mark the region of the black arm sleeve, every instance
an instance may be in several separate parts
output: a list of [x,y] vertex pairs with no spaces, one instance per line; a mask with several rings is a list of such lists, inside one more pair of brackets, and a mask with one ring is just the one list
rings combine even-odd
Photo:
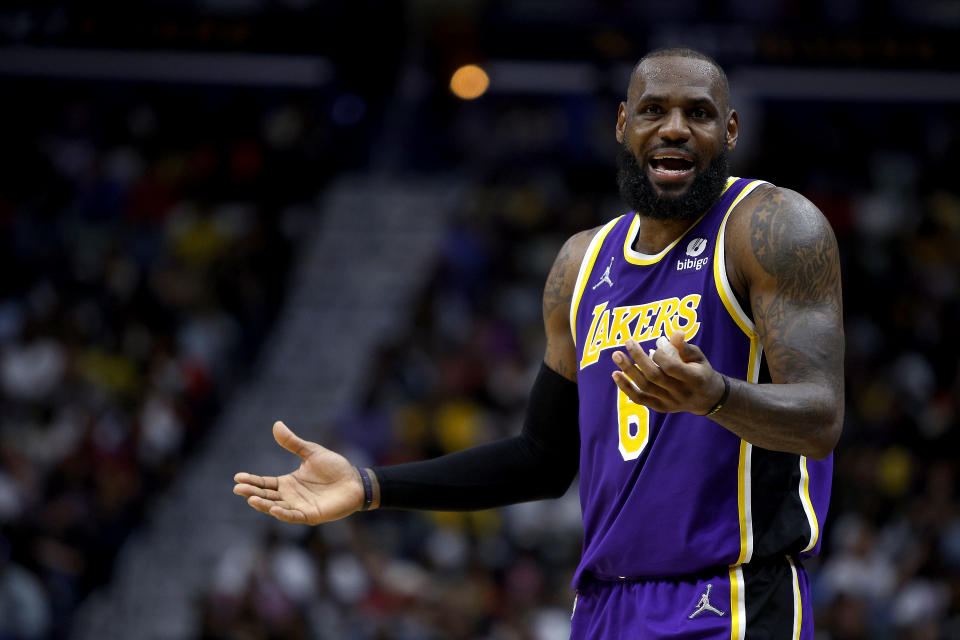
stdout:
[[380,487],[380,507],[456,511],[483,509],[537,499],[561,497],[567,489],[578,471],[580,442],[579,438],[577,385],[543,364],[532,388],[522,431],[519,435],[426,461],[374,468]]

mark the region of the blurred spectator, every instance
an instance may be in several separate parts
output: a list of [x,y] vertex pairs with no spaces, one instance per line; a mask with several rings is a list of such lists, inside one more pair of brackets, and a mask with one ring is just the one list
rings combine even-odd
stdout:
[[8,638],[16,640],[39,640],[46,637],[51,627],[51,614],[48,601],[42,586],[34,574],[10,560],[10,544],[5,538],[0,537],[0,638]]
[[[931,150],[910,148],[872,153],[865,161],[873,173],[859,177],[857,164],[832,166],[827,182],[814,150],[807,152],[801,137],[823,118],[820,108],[775,105],[790,127],[789,131],[774,117],[760,137],[783,140],[736,173],[772,179],[811,196],[831,219],[843,249],[848,346],[847,424],[836,454],[834,492],[822,556],[807,565],[813,579],[818,633],[824,638],[947,638],[960,619],[958,464],[955,460],[960,384],[957,339],[950,330],[960,319],[960,260],[954,248],[960,238],[960,200],[953,187],[922,182],[939,157]],[[538,301],[547,269],[565,236],[622,212],[598,168],[584,167],[584,158],[561,153],[520,170],[511,162],[530,151],[509,139],[470,140],[469,154],[493,158],[511,171],[484,166],[449,233],[431,287],[425,292],[415,326],[404,340],[382,348],[381,368],[368,390],[362,417],[346,412],[341,431],[385,463],[430,457],[518,431],[532,375],[542,355],[542,323]],[[313,595],[313,629],[337,629],[333,636],[365,638],[566,638],[572,597],[568,584],[580,550],[579,504],[572,493],[561,501],[518,505],[501,511],[466,514],[376,513],[353,517],[341,526],[377,542],[360,544],[330,534],[326,553],[311,560],[332,586]],[[896,113],[875,108],[872,120],[847,129],[845,144],[868,149],[874,126]],[[382,606],[396,598],[406,598],[402,614]],[[417,586],[395,594],[397,575]],[[359,611],[376,613],[352,627],[348,621]],[[492,100],[482,118],[495,119],[499,103]],[[955,123],[946,138],[960,143],[960,130]],[[329,524],[308,535],[327,539]],[[350,435],[362,427],[372,433]]]
[[[408,336],[380,348],[382,365],[359,407],[345,407],[337,428],[351,445],[383,464],[427,457],[516,432],[543,347],[539,297],[550,263],[565,237],[623,212],[615,195],[613,121],[621,88],[592,95],[493,95],[455,108],[441,90],[403,119],[405,143],[353,129],[380,107],[354,87],[326,97],[223,89],[22,81],[2,87],[4,155],[0,156],[0,402],[0,638],[66,637],[75,604],[109,576],[115,551],[188,455],[267,333],[309,205],[330,172],[391,144],[403,147],[403,171],[463,168],[471,184]],[[780,101],[759,105],[754,156],[734,159],[737,175],[767,179],[808,195],[831,220],[841,245],[847,324],[847,422],[836,454],[834,490],[822,556],[808,565],[814,585],[818,638],[960,638],[960,428],[960,196],[955,175],[960,159],[960,111],[955,104]],[[197,594],[202,638],[565,639],[572,596],[568,587],[580,546],[579,504],[572,492],[561,500],[468,514],[374,513],[310,530],[297,528],[250,548],[227,548],[205,591]],[[716,5],[686,1],[671,6],[678,36],[710,40],[725,27],[683,23],[697,17],[765,25],[788,24],[797,36],[729,37],[712,45],[750,62],[829,64],[827,47],[803,24],[959,24],[951,2],[811,3],[736,0]],[[620,60],[673,31],[645,31],[632,42],[612,31],[535,29],[536,3],[490,3],[486,20],[518,24],[504,54],[594,55]],[[34,20],[26,10],[3,21],[5,36],[19,42],[71,41],[70,20]],[[841,41],[850,64],[868,64],[867,49],[882,51],[881,64],[892,62],[897,40]],[[595,2],[551,6],[553,28],[583,20]],[[923,32],[910,64],[928,64],[944,34]],[[607,2],[602,14],[647,22],[648,9]],[[368,81],[382,97],[394,88],[391,68]],[[461,56],[467,38],[446,39],[443,32],[429,36]],[[306,45],[285,35],[268,42],[280,50]],[[339,144],[335,126],[350,131],[349,144]],[[309,27],[300,35],[313,46],[317,36]]]
[[91,589],[109,578],[113,557],[157,490],[164,486],[212,420],[222,399],[252,360],[281,299],[283,278],[296,240],[289,228],[324,177],[300,171],[305,183],[287,179],[288,191],[277,191],[263,183],[277,165],[310,165],[312,152],[296,136],[325,126],[304,112],[293,98],[279,107],[260,104],[253,94],[236,94],[229,116],[202,107],[215,93],[199,91],[188,107],[172,92],[147,88],[135,97],[76,96],[69,87],[25,82],[2,91],[10,117],[0,124],[9,143],[3,164],[12,188],[0,194],[0,264],[5,272],[0,309],[0,521],[5,537],[0,597],[0,638],[66,637],[74,608]]

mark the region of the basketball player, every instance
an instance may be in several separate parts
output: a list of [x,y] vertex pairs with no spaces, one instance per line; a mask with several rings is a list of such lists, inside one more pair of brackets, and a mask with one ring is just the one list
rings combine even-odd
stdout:
[[568,239],[551,269],[543,298],[547,353],[530,396],[525,426],[518,436],[433,460],[389,467],[357,470],[338,454],[296,436],[281,422],[273,425],[277,442],[302,458],[300,469],[279,478],[237,474],[235,490],[254,508],[287,522],[321,523],[377,506],[452,510],[482,508],[563,494],[578,470],[585,539],[576,575],[572,638],[813,638],[809,582],[801,561],[818,552],[831,487],[832,451],[840,434],[843,412],[843,343],[840,275],[836,241],[824,216],[800,194],[761,181],[728,177],[727,154],[736,147],[739,126],[723,70],[707,56],[686,48],[652,51],[636,65],[616,121],[621,194],[634,211]]

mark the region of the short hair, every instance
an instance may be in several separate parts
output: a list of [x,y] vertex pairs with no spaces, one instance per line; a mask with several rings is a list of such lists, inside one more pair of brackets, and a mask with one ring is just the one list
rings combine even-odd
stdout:
[[650,51],[638,61],[634,67],[631,75],[635,74],[643,62],[649,59],[664,57],[677,57],[690,58],[704,61],[708,63],[716,69],[721,84],[721,88],[727,98],[729,104],[729,85],[726,73],[720,64],[710,56],[700,51],[686,47],[666,47]]

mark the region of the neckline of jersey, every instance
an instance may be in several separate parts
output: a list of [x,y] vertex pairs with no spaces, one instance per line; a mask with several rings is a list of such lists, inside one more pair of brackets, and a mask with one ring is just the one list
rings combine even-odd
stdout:
[[[710,211],[711,207],[665,248],[655,255],[645,254],[631,248],[639,232],[640,217],[639,213],[635,213],[625,238],[623,250],[625,260],[631,264],[640,265],[651,265],[657,263],[679,243],[681,239],[689,233]],[[732,176],[728,178],[720,197],[722,198],[726,191],[740,178]]]

